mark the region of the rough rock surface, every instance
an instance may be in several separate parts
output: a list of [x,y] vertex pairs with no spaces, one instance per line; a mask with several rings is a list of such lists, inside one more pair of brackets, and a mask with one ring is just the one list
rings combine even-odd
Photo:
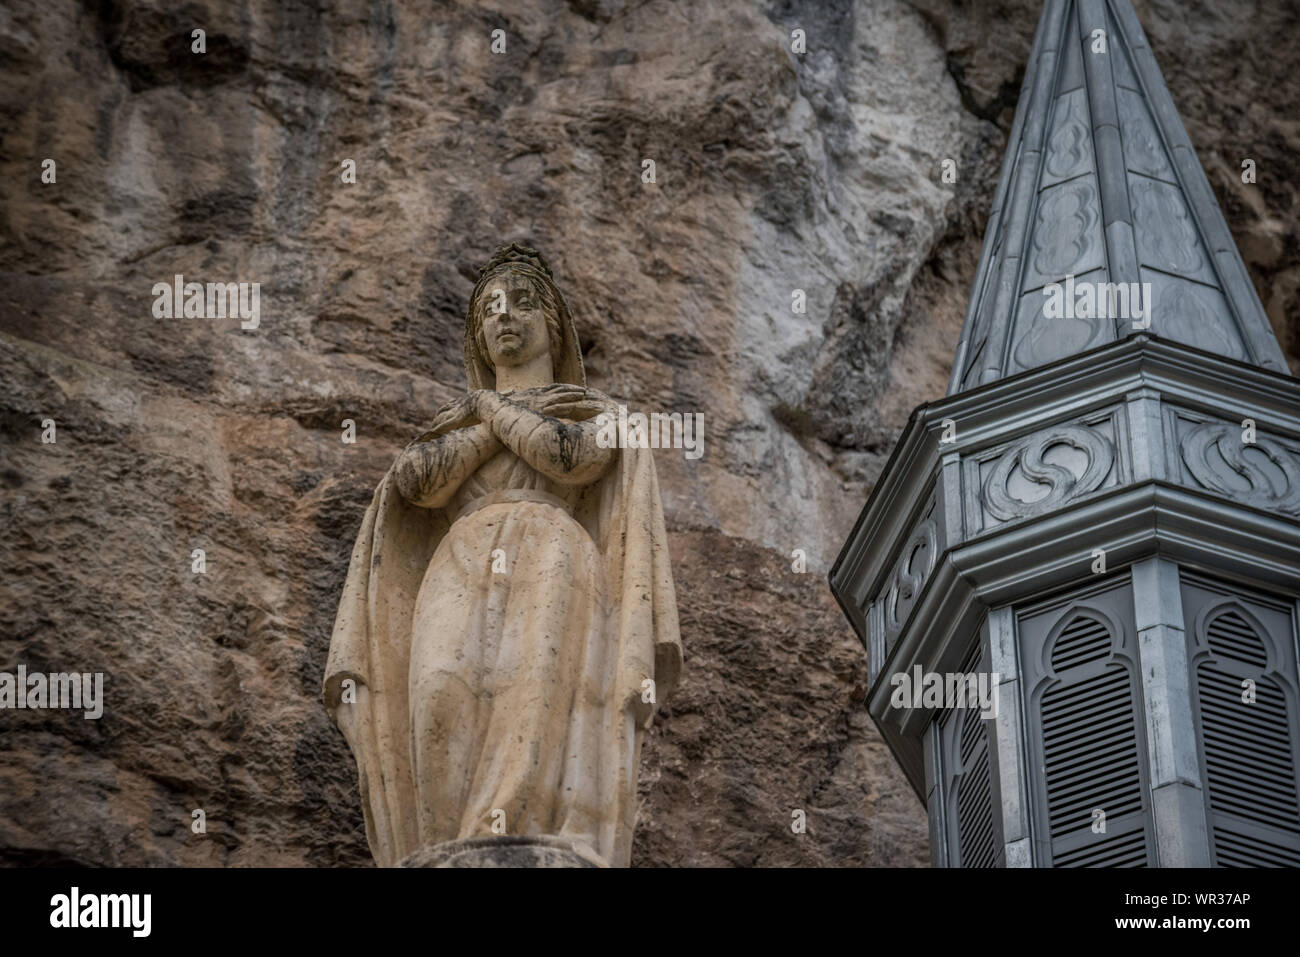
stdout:
[[[368,864],[351,755],[318,701],[321,673],[352,540],[369,495],[395,454],[464,383],[459,347],[474,272],[500,240],[530,240],[548,256],[582,328],[591,385],[645,409],[706,413],[704,458],[657,452],[681,606],[686,677],[645,745],[636,865],[915,865],[927,862],[925,814],[863,711],[865,657],[825,586],[825,574],[913,406],[943,394],[1039,4],[1020,0],[875,0],[753,4],[740,0],[530,0],[524,3],[364,3],[12,0],[0,19],[0,669],[105,672],[103,719],[56,711],[0,712],[0,862],[120,865]],[[1295,114],[1300,15],[1280,0],[1228,12],[1194,0],[1146,0],[1137,10],[1293,367],[1300,361],[1300,124]],[[154,318],[152,286],[180,273],[190,281],[261,282],[261,321]],[[1243,157],[1257,159],[1259,184],[1240,184]],[[944,158],[956,160],[957,184],[940,183]],[[190,572],[194,548],[206,550],[207,574]],[[44,418],[57,422],[56,444],[39,441]],[[807,53],[791,53],[792,30],[806,30]],[[191,53],[193,29],[205,29],[207,53]],[[56,183],[41,182],[42,159],[56,160]],[[207,834],[191,833],[192,810],[205,811]],[[808,553],[808,573],[791,570],[795,548]],[[356,183],[340,182],[343,160],[356,161]],[[356,422],[356,444],[341,442],[343,419]],[[805,811],[808,833],[791,832],[793,811]],[[506,52],[489,51],[496,28],[505,30]]]

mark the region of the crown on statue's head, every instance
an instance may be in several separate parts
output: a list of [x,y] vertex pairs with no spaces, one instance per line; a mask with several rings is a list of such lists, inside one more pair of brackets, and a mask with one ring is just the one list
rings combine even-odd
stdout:
[[516,263],[529,266],[541,273],[549,280],[554,280],[549,266],[537,250],[528,246],[512,242],[511,244],[500,246],[480,272],[480,281],[491,273],[505,265]]

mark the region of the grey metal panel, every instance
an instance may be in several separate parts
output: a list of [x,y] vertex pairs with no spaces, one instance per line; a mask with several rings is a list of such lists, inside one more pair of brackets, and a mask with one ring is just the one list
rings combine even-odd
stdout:
[[1008,679],[999,683],[999,709],[994,728],[995,753],[997,758],[997,789],[1001,799],[1000,809],[1004,845],[1026,838],[1031,834],[1027,797],[1028,763],[1021,723],[1020,698],[1020,680]]
[[945,820],[945,803],[942,786],[942,769],[938,739],[939,725],[937,721],[931,721],[923,734],[923,750],[926,783],[924,793],[924,802],[927,809],[931,862],[934,867],[949,867]]
[[1018,859],[1011,847],[1029,840],[1033,831],[1029,799],[1030,762],[1027,748],[1023,707],[1022,684],[1016,653],[1015,619],[1012,608],[1006,607],[990,612],[988,623],[992,670],[1000,676],[999,711],[993,728],[998,758],[998,785],[1001,805],[1005,866],[1018,866],[1010,863]]
[[1165,458],[1163,451],[1163,431],[1160,394],[1153,388],[1134,389],[1128,393],[1126,410],[1129,429],[1133,482],[1138,483],[1153,479],[1162,479],[1166,477]]
[[1212,866],[1205,810],[1205,799],[1200,788],[1194,784],[1185,782],[1174,782],[1152,789],[1152,809],[1157,851],[1157,861],[1159,867],[1207,867]]
[[[1141,282],[1150,285],[1151,319],[1151,334],[1192,344],[1236,361],[1247,362],[1251,360],[1239,330],[1229,313],[1224,295],[1215,287],[1198,278],[1171,274],[1149,264],[1158,256],[1142,253],[1140,271]],[[1171,223],[1161,223],[1157,213],[1142,218],[1143,230],[1138,231],[1139,251],[1157,243],[1166,244],[1175,256],[1183,255],[1185,251],[1177,251]],[[1185,262],[1206,261],[1202,250],[1188,253]],[[1139,193],[1138,206],[1140,212],[1150,197],[1149,193]],[[1159,237],[1144,243],[1144,237]]]
[[1031,842],[1026,838],[1005,844],[1005,866],[1009,868],[1026,868],[1034,866]]
[[[1138,270],[1135,238],[1131,222],[1126,220],[1112,222],[1106,225],[1105,233],[1108,255],[1109,281],[1115,283],[1131,283],[1138,282],[1140,278]],[[1116,337],[1124,337],[1133,331],[1133,317],[1118,316],[1113,319]],[[1149,308],[1149,304],[1144,303],[1145,307]]]
[[1190,694],[1187,681],[1187,662],[1178,566],[1158,557],[1133,564],[1131,570],[1133,586],[1135,625],[1137,629],[1147,723],[1151,783],[1153,788],[1172,782],[1199,783],[1201,777],[1196,755],[1195,734],[1190,715]]
[[942,513],[943,545],[945,549],[957,546],[965,537],[965,527],[960,466],[961,455],[954,451],[943,455],[940,478]]
[[1028,837],[1030,832],[1026,783],[1028,771],[1024,742],[1014,627],[1014,610],[1009,606],[991,610],[982,628],[982,641],[986,644],[988,667],[998,681],[998,710],[991,727],[995,788],[1000,798],[1003,855],[1004,863],[1011,858],[1006,846]]
[[[1246,303],[1239,307],[1246,311],[1247,319],[1243,323],[1242,331],[1249,345],[1253,360],[1262,367],[1286,373],[1289,369],[1280,347],[1259,301],[1257,292],[1237,249],[1234,244],[1231,248],[1216,250],[1214,254],[1218,267],[1218,273],[1223,282],[1229,301],[1235,304]],[[1252,308],[1252,300],[1259,308]]]
[[1088,148],[1087,128],[1088,124],[1088,104],[1086,95],[1082,89],[1059,94],[1054,110],[1046,159],[1042,177],[1039,185],[1041,189],[1087,174],[1095,173],[1093,151]]
[[1176,565],[1158,557],[1132,565],[1135,624],[1138,632],[1153,818],[1157,857],[1161,867],[1209,866],[1208,830],[1200,787],[1201,775],[1191,703],[1179,571]]
[[868,621],[869,634],[868,645],[868,662],[869,684],[874,684],[881,672],[885,661],[885,644],[884,629],[879,605],[874,604],[869,608]]

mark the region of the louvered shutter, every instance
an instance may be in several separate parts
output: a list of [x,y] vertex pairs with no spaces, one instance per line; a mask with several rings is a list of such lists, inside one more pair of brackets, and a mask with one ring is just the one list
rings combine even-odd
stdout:
[[961,862],[964,867],[994,867],[998,849],[995,845],[988,735],[985,721],[980,718],[978,711],[964,710],[955,718],[960,724],[957,737],[962,773],[958,779],[956,796],[958,841]]
[[1138,867],[1153,864],[1143,718],[1138,673],[1133,657],[1133,639],[1123,622],[1131,618],[1131,592],[1126,586],[1090,590],[1085,601],[1060,601],[1021,620],[1019,639],[1029,693],[1026,707],[1033,762],[1042,772],[1035,778],[1035,817],[1041,863],[1061,867]]
[[[1194,705],[1210,818],[1214,864],[1227,867],[1300,866],[1300,783],[1297,778],[1295,685],[1287,679],[1287,668],[1270,667],[1270,658],[1285,663],[1286,643],[1272,641],[1267,627],[1243,603],[1230,599],[1202,614],[1194,656]],[[1246,682],[1253,682],[1254,702],[1245,701]]]
[[[992,721],[981,719],[979,709],[961,708],[945,712],[940,725],[946,776],[950,858],[950,865],[971,868],[999,867],[1003,865],[1000,813],[1000,806],[995,807],[990,733]],[[965,673],[987,672],[987,656],[977,654],[966,663]]]

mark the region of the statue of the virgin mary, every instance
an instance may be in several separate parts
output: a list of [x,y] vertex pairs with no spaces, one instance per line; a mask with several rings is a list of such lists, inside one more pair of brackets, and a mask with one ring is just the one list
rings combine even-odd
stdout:
[[430,429],[402,452],[378,486],[358,534],[333,633],[324,684],[324,701],[356,757],[368,838],[376,863],[387,867],[431,846],[501,834],[557,840],[595,863],[629,864],[642,734],[679,677],[681,652],[675,596],[656,474],[649,449],[602,448],[596,416],[618,409],[607,397],[587,388],[575,325],[548,267],[535,250],[513,244],[499,250],[485,267],[470,299],[464,343],[469,392],[438,412]]

